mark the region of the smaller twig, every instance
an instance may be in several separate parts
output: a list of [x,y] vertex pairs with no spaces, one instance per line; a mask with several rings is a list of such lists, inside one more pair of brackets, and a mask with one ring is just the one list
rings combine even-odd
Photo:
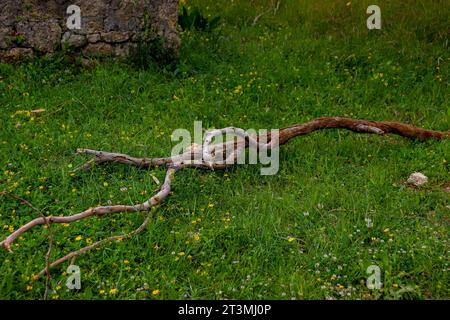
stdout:
[[72,99],[71,100],[67,100],[63,102],[56,105],[57,109],[48,113],[47,113],[42,117],[46,117],[48,118],[53,115],[57,113],[65,108],[65,106],[71,103],[77,102]]
[[280,2],[282,1],[277,1],[277,2],[276,6],[274,10],[274,14],[277,13],[278,10],[280,6]]
[[273,9],[271,7],[270,9],[261,13],[256,16],[255,17],[252,24],[254,26],[262,16],[268,13]]
[[47,229],[48,227],[49,245],[48,250],[45,257],[45,268],[46,278],[45,287],[44,300],[48,300],[48,293],[51,286],[51,282],[50,263],[50,258],[52,250],[53,244],[53,233],[52,231],[50,222],[46,218]]
[[52,268],[57,266],[68,260],[72,260],[71,265],[76,258],[76,257],[108,242],[115,241],[120,241],[124,239],[128,239],[140,233],[145,229],[149,222],[153,210],[149,210],[147,215],[143,223],[136,229],[131,232],[122,235],[118,235],[105,238],[94,243],[90,245],[84,247],[78,250],[71,252],[65,256],[55,261],[48,265],[46,269],[41,270],[38,274],[38,277],[46,273],[48,268]]
[[97,157],[94,158],[88,161],[82,165],[78,167],[75,168],[72,172],[82,171],[86,171],[86,172],[92,169],[92,167],[96,164],[100,164],[102,161]]
[[127,164],[131,164],[136,166],[146,168],[144,167],[160,166],[170,164],[173,160],[170,158],[140,158],[132,157],[128,155],[119,153],[113,153],[109,152],[99,151],[88,149],[77,149],[77,154],[81,154],[94,155],[95,157],[83,165],[75,169],[74,171],[82,170],[87,171],[91,169],[93,164],[99,164],[105,162],[115,162]]
[[280,5],[280,1],[278,1],[275,7],[276,8],[269,8],[268,10],[261,13],[255,17],[252,24],[253,26],[256,25],[256,24],[261,17],[267,14],[271,11],[273,11],[274,15],[278,10]]
[[5,190],[4,189],[1,193],[0,191],[0,196],[8,196],[16,200],[17,200],[23,204],[29,207],[33,210],[39,212],[40,212],[40,210],[32,205],[30,202],[9,192]]
[[50,261],[53,244],[53,235],[51,227],[49,220],[42,212],[42,211],[34,206],[28,201],[9,192],[4,189],[0,194],[0,196],[8,196],[14,199],[19,201],[23,204],[29,207],[33,210],[39,212],[44,220],[47,226],[48,230],[49,246],[45,258],[45,266],[46,280],[45,285],[44,300],[48,300],[48,293],[50,289],[51,285]]

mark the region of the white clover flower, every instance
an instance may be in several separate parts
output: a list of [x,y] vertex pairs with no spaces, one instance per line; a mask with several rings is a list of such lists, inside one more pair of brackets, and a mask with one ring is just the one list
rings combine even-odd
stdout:
[[365,219],[367,228],[370,229],[373,227],[373,223],[372,219],[368,218]]

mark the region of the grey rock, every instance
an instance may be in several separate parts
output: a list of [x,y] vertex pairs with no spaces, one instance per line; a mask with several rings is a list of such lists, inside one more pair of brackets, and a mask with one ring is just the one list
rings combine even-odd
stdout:
[[12,48],[5,53],[3,57],[6,61],[17,61],[21,60],[25,58],[31,58],[33,55],[33,49],[29,48]]
[[115,45],[114,48],[114,54],[117,56],[125,56],[129,54],[130,50],[134,45],[135,44],[130,43],[126,42],[128,43],[123,43]]
[[86,46],[83,51],[84,56],[89,56],[93,57],[98,56],[104,56],[113,54],[113,47],[109,44],[100,42],[98,43],[91,43]]
[[78,34],[73,34],[70,32],[65,32],[63,36],[61,41],[63,45],[65,45],[69,46],[73,48],[79,48],[84,46],[87,42],[87,40],[86,36]]
[[124,42],[130,39],[130,34],[127,32],[108,32],[104,33],[101,33],[101,39],[106,42],[111,43],[117,43]]
[[10,34],[11,34],[11,30],[8,28],[4,27],[0,27],[0,49],[7,49],[8,47],[7,39]]
[[96,43],[100,41],[101,39],[101,38],[100,34],[96,33],[92,34],[88,34],[87,37],[87,41],[90,43]]

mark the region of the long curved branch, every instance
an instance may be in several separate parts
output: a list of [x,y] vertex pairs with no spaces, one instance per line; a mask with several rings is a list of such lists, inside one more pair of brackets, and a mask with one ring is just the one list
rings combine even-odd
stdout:
[[[308,134],[323,129],[344,129],[359,133],[383,135],[388,134],[393,134],[412,139],[424,140],[432,138],[439,139],[450,138],[450,131],[437,131],[429,130],[398,122],[390,121],[372,121],[355,119],[340,117],[321,117],[302,124],[298,124],[288,127],[279,129],[279,145],[283,145],[295,137]],[[206,169],[211,169],[211,166],[201,161],[205,155],[205,149],[197,145],[180,156],[163,158],[139,158],[119,153],[115,153],[85,149],[78,149],[76,153],[92,155],[96,157],[81,167],[85,170],[89,170],[92,163],[115,162],[125,164],[129,164],[144,168],[155,167],[177,163],[182,163],[192,167],[196,167]],[[245,146],[249,145],[249,137],[246,133],[241,133],[242,129],[230,127],[228,128],[214,130],[206,134],[204,146],[209,147],[213,137],[223,133],[231,132],[242,136],[245,140]],[[212,145],[213,148],[209,150],[211,154],[217,153],[217,150],[236,149],[240,146],[238,142],[226,142],[221,145]],[[215,169],[222,169],[230,165],[219,164],[215,162],[212,167]],[[262,136],[252,138],[253,144],[257,145]],[[271,141],[270,132],[267,135],[267,147]],[[188,163],[191,159],[196,159],[201,160],[194,163]]]
[[340,117],[321,117],[305,123],[303,124],[297,124],[286,128],[280,129],[280,146],[296,136],[307,134],[317,130],[334,128],[341,129],[346,129],[354,132],[361,133],[377,134],[381,135],[388,134],[393,134],[412,139],[416,139],[423,140],[431,138],[439,139],[446,138],[450,138],[450,131],[445,132],[429,130],[398,122],[392,121],[372,121],[355,119]]

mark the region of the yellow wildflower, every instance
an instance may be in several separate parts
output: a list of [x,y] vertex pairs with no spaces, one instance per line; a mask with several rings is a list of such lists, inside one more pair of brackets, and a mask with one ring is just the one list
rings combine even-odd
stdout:
[[152,295],[159,295],[160,294],[160,290],[156,289],[152,291]]
[[119,289],[113,288],[111,289],[110,289],[109,293],[113,295],[117,294],[118,290]]

